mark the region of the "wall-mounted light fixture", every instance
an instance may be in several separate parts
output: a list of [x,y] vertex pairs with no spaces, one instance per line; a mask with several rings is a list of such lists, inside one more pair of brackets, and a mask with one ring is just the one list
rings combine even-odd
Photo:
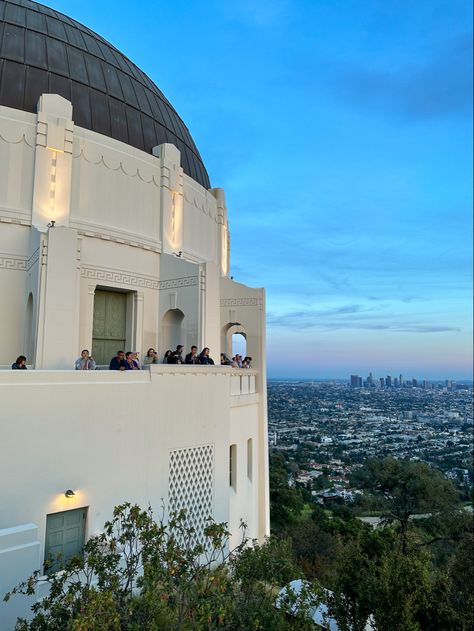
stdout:
[[180,252],[176,252],[174,253],[177,258],[181,258],[183,253],[182,251],[178,251]]
[[64,494],[66,498],[71,498],[75,496],[75,494],[73,490],[69,489],[67,490],[66,490]]
[[48,228],[54,228],[55,226],[55,222],[56,224],[55,220],[51,220],[47,225]]

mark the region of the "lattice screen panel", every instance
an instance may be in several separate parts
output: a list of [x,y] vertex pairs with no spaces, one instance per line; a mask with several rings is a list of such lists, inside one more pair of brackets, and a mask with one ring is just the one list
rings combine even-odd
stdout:
[[202,446],[174,450],[170,452],[169,479],[169,512],[176,512],[185,509],[187,517],[187,524],[195,529],[195,542],[203,543],[203,530],[206,525],[208,518],[213,516],[214,483],[214,445],[204,445]]

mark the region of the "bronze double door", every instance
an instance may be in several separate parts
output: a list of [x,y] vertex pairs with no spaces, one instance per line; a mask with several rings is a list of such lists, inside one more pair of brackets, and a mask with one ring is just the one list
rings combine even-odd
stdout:
[[118,350],[130,350],[125,348],[126,336],[126,302],[127,296],[125,293],[101,290],[95,290],[94,303],[92,354],[98,366],[100,365],[104,366],[110,363],[111,358],[115,356]]

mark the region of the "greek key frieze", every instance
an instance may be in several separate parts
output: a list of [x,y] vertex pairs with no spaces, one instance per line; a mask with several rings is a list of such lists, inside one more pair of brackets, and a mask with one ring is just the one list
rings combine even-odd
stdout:
[[227,298],[225,299],[221,299],[220,304],[221,307],[233,307],[254,306],[258,306],[261,302],[256,298]]
[[162,290],[184,287],[194,286],[198,284],[198,276],[191,276],[189,277],[185,277],[173,279],[165,280],[159,282],[159,289]]
[[0,269],[3,269],[15,271],[26,271],[26,266],[27,262],[26,258],[8,255],[0,255]]
[[157,290],[159,287],[159,281],[155,279],[123,272],[116,271],[97,268],[81,267],[81,277],[87,279],[99,282],[110,282],[123,285],[134,286],[149,289]]

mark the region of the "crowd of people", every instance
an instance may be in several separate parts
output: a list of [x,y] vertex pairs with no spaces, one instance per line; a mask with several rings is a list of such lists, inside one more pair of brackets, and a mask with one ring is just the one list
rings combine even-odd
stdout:
[[[140,364],[139,353],[130,351],[125,353],[123,350],[119,350],[115,356],[111,359],[109,366],[109,370],[139,370],[152,364],[216,365],[210,354],[210,349],[206,346],[198,355],[198,350],[197,346],[191,346],[190,351],[183,357],[184,345],[178,345],[175,351],[167,350],[161,360],[158,354],[153,348],[149,348],[142,362]],[[244,359],[239,353],[232,357],[225,353],[221,353],[220,358],[220,365],[236,368],[251,368],[252,357],[246,356]],[[97,366],[96,362],[87,349],[85,349],[81,352],[81,356],[75,361],[75,370],[95,370]],[[12,365],[12,369],[27,369],[27,358],[21,354]]]

